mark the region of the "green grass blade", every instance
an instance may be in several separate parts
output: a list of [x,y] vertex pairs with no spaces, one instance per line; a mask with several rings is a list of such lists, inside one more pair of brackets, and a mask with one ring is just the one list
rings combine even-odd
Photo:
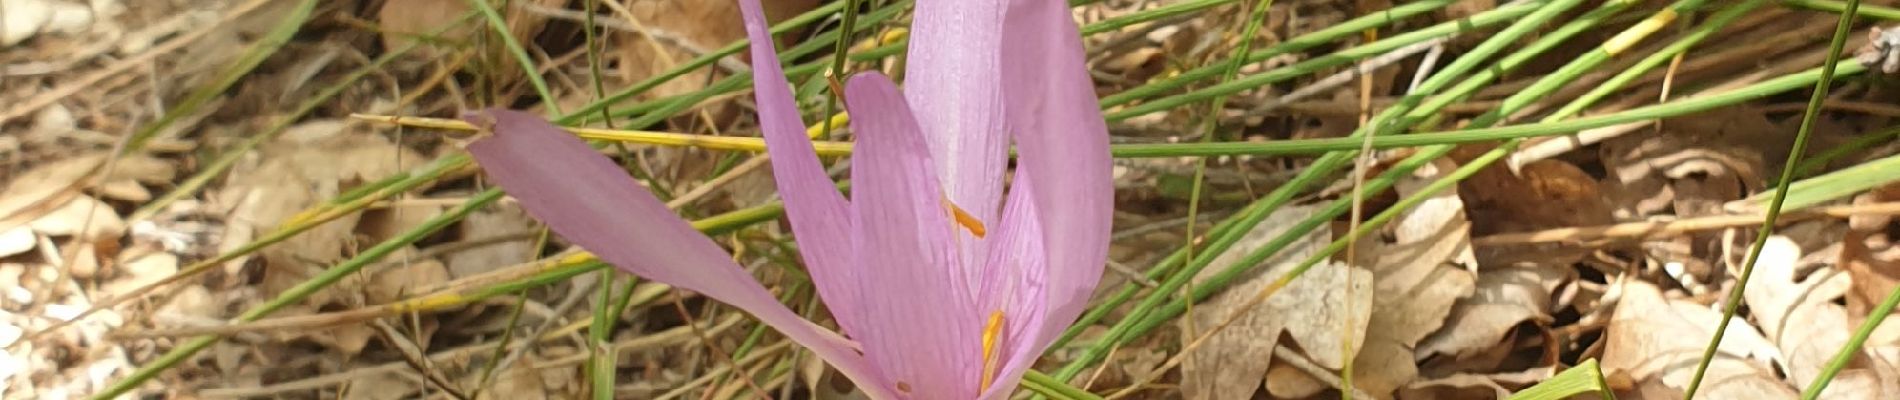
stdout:
[[1542,382],[1511,395],[1507,400],[1564,400],[1576,395],[1593,392],[1609,400],[1615,400],[1614,393],[1608,386],[1596,359],[1589,359]]

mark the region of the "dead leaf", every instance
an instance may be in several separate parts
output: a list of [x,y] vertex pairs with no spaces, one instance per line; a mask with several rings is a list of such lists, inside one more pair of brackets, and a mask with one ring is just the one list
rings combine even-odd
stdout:
[[1794,131],[1778,127],[1760,112],[1736,108],[1668,119],[1661,124],[1663,131],[1626,135],[1603,142],[1600,149],[1601,157],[1610,174],[1601,183],[1610,204],[1619,205],[1614,215],[1620,220],[1636,219],[1665,213],[1683,217],[1710,215],[1721,212],[1720,205],[1759,190],[1766,183],[1762,171],[1769,165],[1781,165]]
[[1463,356],[1498,346],[1514,328],[1528,320],[1546,324],[1554,319],[1549,315],[1553,291],[1573,274],[1570,270],[1557,265],[1541,266],[1518,266],[1485,268],[1478,276],[1474,295],[1458,301],[1442,328],[1419,343],[1418,353],[1421,358],[1439,354],[1455,356]]
[[[1859,215],[1849,218],[1849,229],[1841,240],[1842,246],[1839,263],[1852,278],[1852,288],[1847,294],[1847,311],[1855,315],[1864,315],[1875,305],[1880,303],[1896,286],[1900,286],[1900,246],[1894,246],[1894,238],[1889,235],[1893,220],[1892,216]],[[1900,200],[1900,186],[1889,185],[1855,197],[1854,204],[1867,204]]]
[[33,249],[37,246],[37,237],[29,227],[23,226],[18,226],[13,228],[0,231],[0,258],[8,257],[18,254],[24,253]]
[[[1562,160],[1548,159],[1525,164],[1515,172],[1500,164],[1482,169],[1459,185],[1473,222],[1479,224],[1472,229],[1479,235],[1507,232],[1529,231],[1564,227],[1604,225],[1613,222],[1611,208],[1600,191],[1596,179],[1578,167]],[[1469,160],[1493,146],[1461,146],[1451,158],[1458,160]]]
[[[1602,365],[1611,382],[1628,382],[1623,386],[1616,385],[1618,399],[1678,399],[1689,381],[1707,343],[1722,316],[1720,312],[1705,305],[1685,300],[1666,298],[1654,284],[1633,280],[1623,280],[1616,288],[1623,293],[1606,332]],[[1793,388],[1777,379],[1768,364],[1774,362],[1775,347],[1743,320],[1731,324],[1715,358],[1710,364],[1699,395],[1708,398],[1788,399],[1796,397]]]
[[402,262],[398,265],[377,271],[367,284],[366,290],[366,299],[369,304],[385,304],[420,294],[412,291],[416,288],[439,284],[449,280],[448,270],[440,263],[430,258]]
[[[1475,278],[1470,269],[1476,267],[1469,234],[1471,226],[1464,213],[1464,203],[1457,190],[1448,190],[1434,194],[1416,207],[1402,212],[1398,219],[1386,227],[1389,237],[1363,239],[1356,244],[1356,263],[1366,265],[1374,277],[1371,306],[1363,341],[1354,358],[1354,386],[1375,398],[1392,398],[1394,391],[1417,378],[1418,342],[1442,327],[1456,302],[1474,293]],[[1295,370],[1277,368],[1269,373],[1268,389],[1276,397],[1302,397],[1313,394],[1305,391],[1326,386]],[[1455,166],[1450,161],[1442,160],[1418,170],[1395,185],[1401,196],[1419,195],[1423,187],[1453,170]],[[1307,349],[1309,355],[1336,350]]]
[[[441,30],[434,38],[453,44],[486,43],[496,52],[503,51],[501,40],[476,41],[476,33],[489,27],[479,16],[454,28],[450,26],[472,10],[466,1],[454,0],[387,0],[378,11],[377,17],[383,30],[382,41],[386,50],[402,48],[416,42],[418,37],[427,37]],[[507,24],[509,33],[520,43],[533,43],[533,39],[547,23],[547,17],[528,11],[525,7],[560,7],[566,0],[533,0],[520,4],[513,4],[499,10]],[[513,57],[502,57],[497,60],[501,64],[487,71],[489,76],[515,79],[521,75],[519,63]],[[417,59],[432,59],[445,56],[445,52],[431,48],[426,43],[413,52]]]
[[123,221],[112,207],[89,196],[79,195],[73,197],[64,204],[52,210],[29,224],[33,230],[48,236],[76,236],[85,242],[114,240],[124,234],[126,227]]
[[[1442,326],[1455,303],[1473,293],[1475,280],[1470,268],[1477,268],[1470,242],[1471,223],[1466,219],[1463,202],[1458,191],[1448,189],[1434,195],[1413,209],[1404,211],[1389,227],[1393,240],[1363,240],[1358,254],[1374,261],[1370,268],[1376,277],[1374,302],[1364,346],[1355,360],[1355,385],[1375,397],[1389,398],[1396,389],[1412,381],[1417,375],[1417,343]],[[1455,169],[1451,161],[1439,160],[1397,183],[1396,187],[1401,196],[1419,195],[1423,187]]]
[[[533,240],[511,240],[499,242],[482,244],[478,246],[448,253],[442,257],[451,276],[458,279],[477,275],[500,268],[535,259],[536,255]],[[482,242],[494,238],[537,231],[538,222],[514,204],[497,204],[472,213],[461,224],[462,240],[458,243]]]
[[[1826,266],[1830,261],[1827,253],[1815,254],[1823,257],[1803,257],[1801,246],[1784,236],[1774,236],[1765,243],[1755,269],[1756,273],[1744,294],[1749,310],[1765,333],[1777,346],[1782,357],[1781,363],[1790,384],[1800,387],[1810,384],[1848,341],[1852,327],[1859,324],[1850,317],[1849,308],[1834,303],[1836,299],[1847,297],[1852,305],[1851,288],[1859,277],[1853,273],[1841,274],[1837,269]],[[1900,366],[1885,362],[1872,353],[1882,348],[1900,349],[1900,344],[1873,342],[1867,344],[1850,365],[1834,378],[1826,392],[1828,398],[1852,399],[1869,398],[1900,398]],[[1841,245],[1840,264],[1852,271],[1859,242],[1851,232]],[[1817,270],[1809,265],[1822,265]]]
[[1539,367],[1522,371],[1492,374],[1478,374],[1462,373],[1440,378],[1415,381],[1400,390],[1400,397],[1407,400],[1470,399],[1492,398],[1497,399],[1508,399],[1513,392],[1533,385],[1555,375],[1554,367]]
[[[1342,367],[1346,342],[1356,343],[1364,333],[1371,303],[1370,272],[1330,261],[1316,265],[1261,304],[1250,310],[1242,308],[1301,262],[1324,247],[1331,234],[1317,230],[1299,239],[1240,279],[1193,310],[1191,335],[1198,338],[1238,312],[1240,316],[1223,330],[1214,334],[1184,361],[1182,390],[1187,399],[1249,398],[1260,389],[1282,332],[1290,335],[1299,348],[1306,349],[1317,364],[1334,369]],[[1213,266],[1224,267],[1282,235],[1297,222],[1312,216],[1318,208],[1310,206],[1293,206],[1277,210],[1213,262]],[[1210,268],[1195,279],[1202,281],[1218,269]]]

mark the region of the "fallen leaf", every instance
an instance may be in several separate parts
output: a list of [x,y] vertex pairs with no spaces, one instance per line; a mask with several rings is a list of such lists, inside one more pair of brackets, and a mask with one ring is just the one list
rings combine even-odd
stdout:
[[[1475,281],[1471,268],[1477,267],[1470,243],[1471,224],[1466,217],[1459,190],[1447,189],[1400,215],[1390,226],[1391,240],[1361,240],[1359,254],[1375,261],[1369,267],[1376,277],[1374,302],[1365,343],[1356,360],[1354,384],[1372,396],[1386,398],[1416,377],[1418,356],[1415,347],[1420,341],[1441,327],[1457,301],[1473,294]],[[1401,197],[1418,196],[1425,186],[1451,172],[1456,166],[1449,161],[1440,160],[1397,182],[1395,186]]]
[[[1799,388],[1809,384],[1848,342],[1852,326],[1859,325],[1849,315],[1865,315],[1864,311],[1851,314],[1853,286],[1860,281],[1861,276],[1852,272],[1865,256],[1865,244],[1851,229],[1842,242],[1837,264],[1826,253],[1816,254],[1821,258],[1803,256],[1801,246],[1784,236],[1773,236],[1765,243],[1755,267],[1756,272],[1744,294],[1749,309],[1768,338],[1776,344],[1782,357],[1781,362],[1789,383]],[[1900,349],[1900,344],[1875,341],[1866,344],[1850,365],[1834,377],[1826,392],[1828,398],[1852,399],[1871,398],[1900,398],[1900,365],[1885,362],[1872,353],[1882,348]],[[1834,303],[1841,297],[1848,297],[1849,308]],[[1842,274],[1829,264],[1844,266],[1850,273]],[[1807,268],[1819,264],[1821,268]]]
[[18,254],[24,253],[33,249],[37,246],[37,237],[29,227],[23,226],[18,226],[0,232],[0,258],[8,257]]
[[[369,304],[385,304],[420,294],[413,292],[414,288],[440,284],[449,280],[448,271],[441,263],[431,259],[420,259],[400,262],[395,266],[383,268],[373,274],[372,278],[366,283],[366,299]],[[401,260],[402,255],[395,255],[391,260]]]
[[[1842,247],[1838,265],[1842,266],[1852,278],[1851,290],[1847,294],[1847,311],[1857,315],[1864,315],[1875,305],[1883,301],[1887,295],[1900,285],[1900,246],[1894,246],[1894,238],[1888,234],[1893,224],[1893,217],[1884,215],[1857,215],[1849,218],[1849,229],[1841,240]],[[1854,204],[1868,204],[1900,200],[1900,185],[1889,185],[1855,197]]]
[[[1323,249],[1331,235],[1323,230],[1308,233],[1227,286],[1225,290],[1197,306],[1192,315],[1192,337],[1199,337],[1233,316],[1236,320],[1211,336],[1184,361],[1182,391],[1187,399],[1211,399],[1249,398],[1260,389],[1283,331],[1319,365],[1335,369],[1342,367],[1346,342],[1360,342],[1371,306],[1370,272],[1330,261],[1317,264],[1252,310],[1243,308],[1304,260]],[[1316,206],[1293,206],[1275,211],[1210,264],[1224,268],[1283,234],[1298,222],[1314,215]],[[1195,278],[1199,284],[1219,269],[1211,267]]]
[[[1579,226],[1603,225],[1613,222],[1611,208],[1600,191],[1597,180],[1577,166],[1561,160],[1547,159],[1526,164],[1514,171],[1503,165],[1495,165],[1482,169],[1458,185],[1474,224],[1473,231],[1479,235]],[[1458,148],[1451,157],[1461,163],[1477,156],[1495,146],[1466,145]]]
[[1621,221],[1663,214],[1690,217],[1719,213],[1721,204],[1760,190],[1766,182],[1762,171],[1769,165],[1780,165],[1792,138],[1790,130],[1779,127],[1757,111],[1733,108],[1664,120],[1661,132],[1624,135],[1601,143],[1600,155],[1610,174],[1601,183],[1610,204],[1619,206],[1614,215]]
[[1525,321],[1552,322],[1554,318],[1550,314],[1553,291],[1574,273],[1561,265],[1534,265],[1530,266],[1503,266],[1486,268],[1479,273],[1474,295],[1458,301],[1442,328],[1419,343],[1418,353],[1422,358],[1437,355],[1462,356],[1499,346],[1509,332]]
[[1492,398],[1501,400],[1509,398],[1513,392],[1532,385],[1556,375],[1553,367],[1539,367],[1522,371],[1491,374],[1482,374],[1462,373],[1440,378],[1418,380],[1401,389],[1399,397],[1407,400],[1470,399]]
[[[1654,284],[1633,280],[1624,280],[1616,287],[1622,294],[1605,334],[1602,361],[1605,374],[1614,382],[1628,382],[1628,386],[1616,386],[1618,399],[1678,399],[1689,382],[1699,359],[1722,315],[1708,306],[1687,300],[1666,298]],[[1729,325],[1727,334],[1708,368],[1699,396],[1710,398],[1786,399],[1796,397],[1793,388],[1777,379],[1768,364],[1774,362],[1775,347],[1744,320]]]
[[112,207],[89,196],[79,195],[28,224],[33,230],[48,236],[75,236],[85,241],[94,241],[115,240],[124,234],[126,229],[124,222]]
[[[450,252],[442,257],[451,276],[458,279],[474,276],[500,268],[536,259],[534,240],[512,240],[482,244],[471,248]],[[485,242],[498,237],[535,232],[539,223],[513,204],[499,204],[476,211],[461,222],[462,239],[457,243]]]

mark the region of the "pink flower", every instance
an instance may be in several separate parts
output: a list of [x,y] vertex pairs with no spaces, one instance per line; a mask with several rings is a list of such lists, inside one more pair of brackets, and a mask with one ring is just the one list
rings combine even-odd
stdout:
[[[792,228],[816,288],[849,339],[798,317],[712,242],[683,222],[607,158],[535,115],[495,109],[470,119],[491,124],[495,134],[468,147],[493,179],[558,234],[627,272],[698,292],[746,311],[817,354],[875,398],[962,399],[1004,397],[1054,338],[1083,311],[1105,264],[1113,196],[1106,130],[1084,62],[1079,33],[1064,0],[921,0],[917,3],[904,93],[884,75],[868,72],[849,78],[844,96],[858,141],[852,160],[852,195],[848,201],[830,182],[804,133],[798,110],[783,76],[758,0],[740,0],[751,40],[759,118]],[[1011,139],[1019,153],[1013,183],[1004,199],[1004,177]]]

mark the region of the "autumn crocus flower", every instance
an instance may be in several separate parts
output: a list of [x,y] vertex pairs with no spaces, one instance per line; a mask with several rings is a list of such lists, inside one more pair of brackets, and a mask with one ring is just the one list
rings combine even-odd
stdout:
[[[813,150],[782,72],[757,0],[741,0],[750,39],[759,117],[790,224],[816,288],[845,337],[803,319],[784,306],[709,239],[697,233],[610,161],[576,138],[531,115],[498,109],[471,118],[495,132],[468,147],[492,178],[557,233],[627,272],[698,292],[741,309],[809,348],[875,398],[969,399],[1005,396],[1037,357],[1083,309],[1105,263],[1112,195],[1106,131],[1084,63],[1079,34],[1064,0],[918,0],[904,93],[882,74],[862,72],[848,81],[843,95],[857,140],[851,168],[852,194],[848,201],[831,183]],[[1019,154],[1006,200],[1004,176],[1011,141]]]

